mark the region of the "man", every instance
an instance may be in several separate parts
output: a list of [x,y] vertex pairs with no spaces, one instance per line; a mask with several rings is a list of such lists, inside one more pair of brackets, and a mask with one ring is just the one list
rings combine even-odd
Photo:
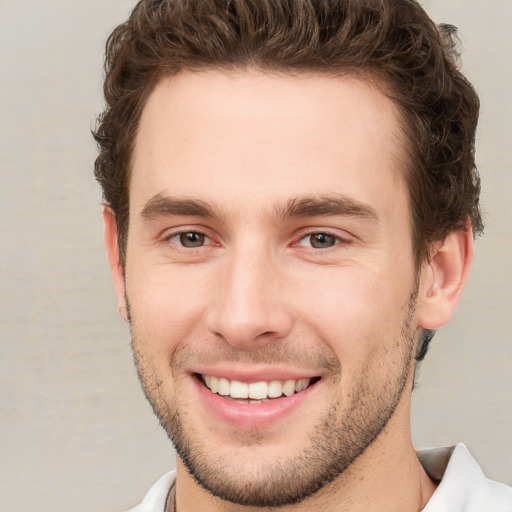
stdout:
[[117,27],[108,41],[105,85],[106,107],[95,134],[100,147],[95,173],[103,188],[106,247],[122,316],[130,324],[134,355],[143,390],[177,450],[177,470],[158,481],[135,511],[228,511],[274,509],[294,511],[510,511],[512,496],[510,488],[486,479],[464,445],[417,454],[412,446],[409,414],[416,363],[423,358],[434,330],[447,323],[456,312],[473,256],[473,236],[483,231],[478,203],[479,181],[474,162],[474,139],[479,98],[455,65],[452,27],[437,28],[414,0],[141,0],[127,22]]

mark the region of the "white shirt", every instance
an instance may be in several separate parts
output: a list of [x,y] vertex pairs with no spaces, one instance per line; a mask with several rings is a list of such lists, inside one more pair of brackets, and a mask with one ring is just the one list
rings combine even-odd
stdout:
[[423,466],[431,478],[437,479],[442,478],[438,487],[422,512],[512,512],[512,488],[500,483],[487,479],[481,469],[464,444],[460,443],[454,448],[441,448],[421,451],[417,453]]
[[[426,471],[433,480],[442,480],[435,492],[422,512],[512,512],[512,487],[487,479],[478,464],[470,454],[465,445],[461,443],[455,447],[430,449],[418,452],[419,459]],[[174,485],[176,472],[172,471],[160,478],[151,488],[141,504],[127,512],[164,512],[166,499],[170,489]]]

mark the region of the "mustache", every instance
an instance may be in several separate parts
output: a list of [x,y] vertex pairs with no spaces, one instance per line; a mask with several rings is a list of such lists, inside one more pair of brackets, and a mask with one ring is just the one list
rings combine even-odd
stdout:
[[287,343],[268,343],[253,349],[243,350],[235,349],[226,342],[218,343],[213,347],[210,341],[209,347],[201,344],[194,346],[189,343],[183,343],[176,347],[170,358],[171,367],[178,370],[195,365],[213,365],[223,363],[242,363],[248,365],[261,365],[276,366],[280,365],[291,366],[298,368],[320,368],[329,372],[337,372],[341,366],[337,358],[329,351],[322,347],[311,348],[297,346]]

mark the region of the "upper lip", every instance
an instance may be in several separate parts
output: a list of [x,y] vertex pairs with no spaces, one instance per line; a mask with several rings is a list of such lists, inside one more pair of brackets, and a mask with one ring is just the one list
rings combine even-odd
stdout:
[[296,380],[304,378],[308,378],[321,377],[321,372],[315,372],[311,370],[303,370],[278,367],[270,367],[260,368],[236,366],[237,367],[222,365],[215,365],[213,366],[205,366],[197,367],[191,370],[191,374],[196,374],[205,375],[248,383],[277,380],[285,381],[288,380]]

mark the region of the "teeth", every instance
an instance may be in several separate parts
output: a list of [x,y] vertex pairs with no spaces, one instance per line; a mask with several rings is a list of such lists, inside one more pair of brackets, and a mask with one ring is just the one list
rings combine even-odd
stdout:
[[230,387],[230,383],[227,379],[223,378],[219,378],[221,379],[218,379],[218,394],[225,396],[230,395],[231,390]]
[[283,393],[282,386],[283,388],[281,381],[275,380],[269,382],[268,387],[268,397],[273,398],[280,397]]
[[207,382],[207,385],[213,393],[218,393],[219,379],[215,377],[211,377],[209,378],[210,382],[209,385]]
[[295,391],[295,381],[293,380],[286,380],[283,386],[283,394],[285,394],[287,396],[291,396]]
[[267,398],[268,394],[268,384],[265,382],[258,382],[254,383],[250,383],[248,386],[248,397],[254,399],[263,399]]
[[295,386],[295,392],[299,392],[305,390],[308,386],[310,381],[311,380],[307,378],[303,378],[296,381]]
[[202,378],[205,384],[213,393],[238,399],[246,399],[263,400],[269,398],[277,398],[283,395],[290,396],[298,392],[305,390],[309,385],[311,379],[305,378],[294,380],[288,380],[284,381],[274,380],[268,382],[264,381],[250,383],[246,383],[234,380],[230,381],[225,378],[203,375]]
[[[231,383],[229,395],[234,398],[249,398],[249,387],[247,383],[245,383],[233,380]],[[223,380],[225,379],[220,379]]]

